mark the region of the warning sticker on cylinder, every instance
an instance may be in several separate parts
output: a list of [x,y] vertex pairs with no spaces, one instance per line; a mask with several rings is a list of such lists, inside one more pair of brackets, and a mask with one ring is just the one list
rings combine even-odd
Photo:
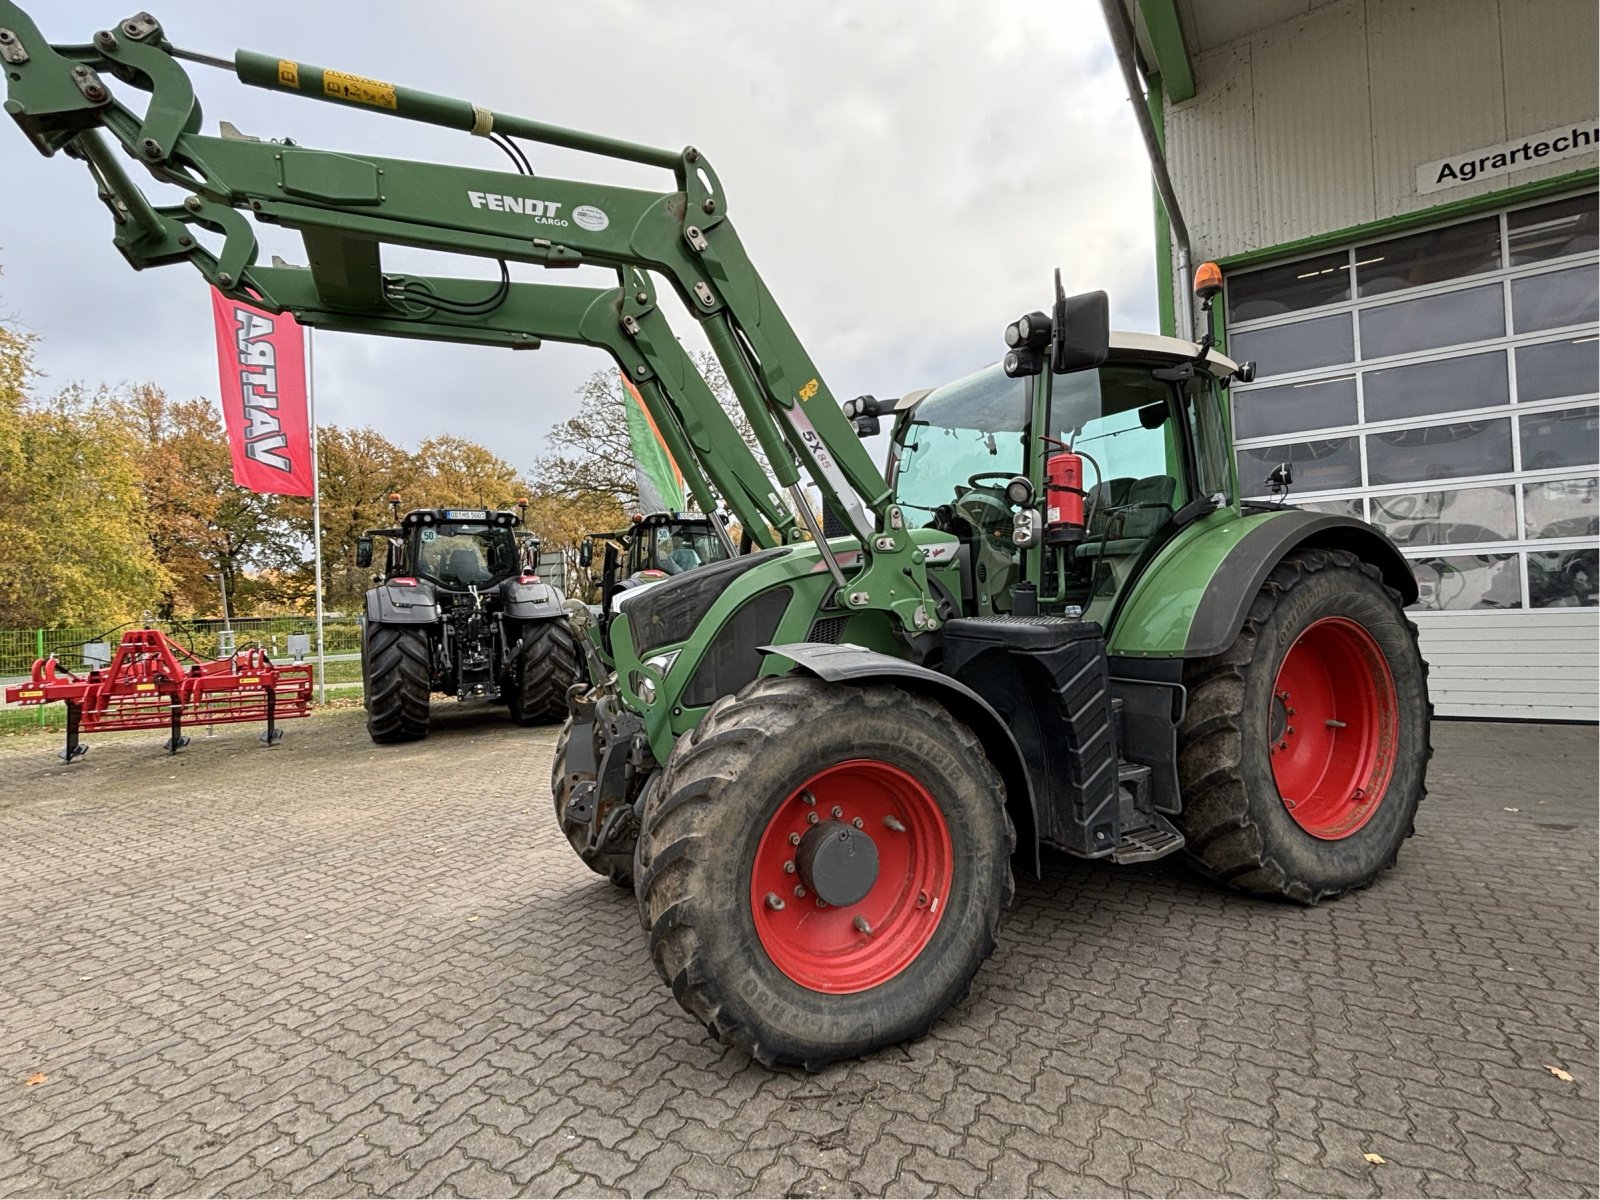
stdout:
[[277,74],[277,78],[280,85],[297,89],[300,87],[298,68],[298,63],[291,60],[279,60]]
[[332,70],[324,70],[323,75],[324,94],[329,97],[393,110],[397,108],[395,88],[392,84],[379,80]]

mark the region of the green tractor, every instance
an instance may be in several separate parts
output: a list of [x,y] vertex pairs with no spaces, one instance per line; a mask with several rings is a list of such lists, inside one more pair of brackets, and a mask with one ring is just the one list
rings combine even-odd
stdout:
[[734,547],[720,519],[700,513],[680,511],[663,511],[634,515],[628,529],[587,535],[579,547],[578,560],[580,567],[592,567],[597,543],[601,548],[602,578],[614,577],[614,584],[602,584],[602,591],[610,586],[625,589],[653,582],[703,566],[726,560],[734,554]]
[[581,656],[561,591],[538,576],[539,540],[520,530],[527,502],[519,501],[519,512],[472,508],[417,509],[400,516],[398,495],[391,494],[392,526],[369,531],[357,541],[356,562],[363,569],[373,563],[374,536],[386,539],[385,564],[365,598],[361,650],[363,686],[369,736],[377,744],[423,739],[429,731],[431,694],[440,693],[462,700],[504,702],[518,725],[549,724],[566,716],[566,692],[579,680]]
[[[389,83],[241,50],[228,62],[176,49],[146,13],[77,46],[52,48],[12,0],[0,0],[10,111],[37,149],[85,160],[112,213],[115,244],[136,267],[186,260],[222,290],[326,328],[527,348],[546,338],[604,348],[637,388],[701,510],[727,505],[752,551],[645,586],[607,588],[588,632],[589,684],[573,688],[553,774],[563,830],[586,865],[635,891],[652,961],[680,1004],[716,1037],[765,1061],[818,1066],[921,1035],[966,992],[993,946],[1017,868],[1035,870],[1044,850],[1123,864],[1180,854],[1230,888],[1309,904],[1366,886],[1395,861],[1424,793],[1430,712],[1425,667],[1403,608],[1417,593],[1405,560],[1379,531],[1355,519],[1245,502],[1230,442],[1227,386],[1250,373],[1209,344],[1109,331],[1105,295],[1063,296],[1006,327],[1004,360],[967,378],[891,400],[836,400],[739,241],[720,179],[699,149],[667,150],[566,129]],[[500,144],[513,171],[426,163],[204,133],[181,57],[231,70],[244,83],[457,130]],[[653,278],[664,279],[715,352],[766,459],[757,461],[681,349],[658,304]],[[671,172],[664,192],[528,174],[520,142],[552,145]],[[495,261],[497,280],[415,276],[384,269],[379,255],[392,243]],[[311,267],[262,266],[249,217],[302,232]],[[612,288],[512,281],[507,263],[614,269]],[[157,208],[136,187],[106,137],[188,198]],[[888,420],[893,446],[883,474],[857,439]],[[142,114],[116,100],[105,75],[151,93]],[[805,480],[820,491],[834,537],[813,513]]]

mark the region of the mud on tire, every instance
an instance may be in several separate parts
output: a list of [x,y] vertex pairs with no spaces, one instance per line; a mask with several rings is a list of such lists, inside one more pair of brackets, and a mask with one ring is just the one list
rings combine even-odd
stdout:
[[[1404,615],[1398,593],[1384,585],[1379,569],[1341,550],[1307,549],[1291,554],[1273,570],[1252,603],[1242,631],[1223,654],[1185,664],[1188,708],[1179,736],[1179,773],[1185,808],[1177,822],[1187,838],[1186,854],[1203,873],[1236,889],[1311,904],[1366,886],[1395,863],[1402,843],[1412,834],[1431,752],[1426,665],[1418,649],[1416,627]],[[1291,814],[1274,775],[1272,752],[1274,720],[1282,725],[1284,709],[1274,712],[1275,688],[1286,656],[1310,625],[1331,618],[1362,628],[1381,657],[1393,682],[1394,729],[1386,747],[1394,762],[1381,798],[1351,818],[1354,830],[1332,829],[1316,837]]]
[[426,628],[375,624],[369,622],[365,628],[363,649],[364,697],[369,735],[374,742],[382,744],[419,740],[428,734],[431,682],[430,645]]
[[[1002,783],[971,730],[926,698],[887,684],[841,685],[794,675],[762,678],[713,705],[693,732],[680,739],[658,784],[645,797],[635,868],[637,894],[654,964],[682,1006],[724,1044],[743,1048],[763,1063],[796,1063],[811,1069],[925,1034],[941,1013],[965,997],[975,973],[994,948],[999,916],[1014,894],[1010,860],[1015,841]],[[782,806],[795,803],[803,784],[839,764],[865,763],[916,780],[948,829],[950,874],[944,913],[912,958],[883,981],[856,991],[826,992],[804,986],[775,964],[755,923],[752,876],[758,847]]]

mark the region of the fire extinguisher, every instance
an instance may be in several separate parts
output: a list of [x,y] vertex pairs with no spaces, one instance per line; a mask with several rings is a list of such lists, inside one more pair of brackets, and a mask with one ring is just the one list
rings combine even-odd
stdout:
[[1085,500],[1083,458],[1064,442],[1050,437],[1042,437],[1044,441],[1060,448],[1047,459],[1045,471],[1045,544],[1055,546],[1072,545],[1082,541],[1086,534],[1085,521]]

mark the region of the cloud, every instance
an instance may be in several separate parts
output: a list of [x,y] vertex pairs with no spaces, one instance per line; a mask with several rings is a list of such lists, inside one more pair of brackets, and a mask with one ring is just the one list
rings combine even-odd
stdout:
[[[682,0],[599,0],[567,6],[501,1],[459,7],[400,0],[381,9],[284,0],[267,10],[167,0],[159,11],[174,42],[215,52],[241,45],[394,80],[550,122],[672,148],[693,142],[716,164],[740,238],[837,395],[890,395],[957,376],[1001,355],[1003,325],[1022,312],[1048,304],[1051,270],[1060,265],[1070,289],[1107,289],[1119,328],[1154,328],[1152,205],[1147,167],[1096,4],[983,5],[947,0],[716,6]],[[215,394],[208,305],[198,276],[176,267],[133,275],[110,246],[109,220],[77,163],[41,160],[14,134],[1,129],[0,306],[42,334],[40,361],[54,383],[152,379],[177,395]],[[597,352],[553,345],[533,354],[325,334],[317,340],[320,417],[373,427],[408,445],[444,431],[482,440],[522,467],[543,449],[543,433],[572,410],[577,383],[609,361]],[[223,74],[194,68],[208,123],[222,115],[249,132],[312,144],[445,161],[498,164],[498,153],[478,139],[243,88]],[[536,172],[667,190],[667,173],[531,146]],[[89,0],[52,12],[34,0],[48,36],[75,43],[126,14],[119,3]],[[276,231],[269,248],[301,262],[305,251]],[[687,313],[670,315],[686,344],[702,345]]]

